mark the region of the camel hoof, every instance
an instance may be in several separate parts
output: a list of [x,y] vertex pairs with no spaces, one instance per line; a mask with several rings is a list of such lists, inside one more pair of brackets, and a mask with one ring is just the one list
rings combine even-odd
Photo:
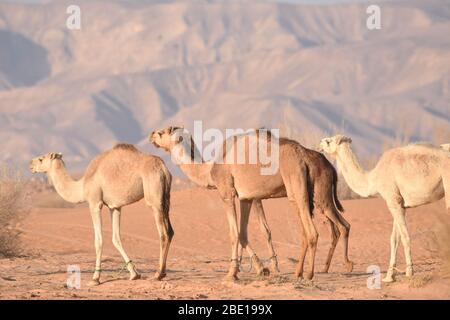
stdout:
[[347,273],[351,273],[353,271],[354,263],[351,261],[350,261],[346,263],[346,269],[347,267],[346,271]]
[[328,273],[329,269],[329,266],[325,266],[322,270],[322,273]]
[[260,276],[265,277],[270,276],[270,270],[268,268],[264,267],[258,271],[257,275]]
[[395,282],[395,280],[391,275],[390,277],[386,276],[386,277],[382,279],[382,282],[386,283],[390,283]]
[[239,280],[236,274],[228,274],[224,277],[224,281],[230,282],[234,282]]
[[166,273],[156,272],[154,278],[155,280],[159,281],[166,277]]
[[312,272],[308,272],[305,277],[306,280],[312,280],[312,279],[314,275],[314,273]]
[[129,280],[131,281],[141,279],[141,275],[137,273],[131,275],[130,276]]
[[88,286],[91,287],[100,285],[100,283],[99,279],[93,279],[88,282]]

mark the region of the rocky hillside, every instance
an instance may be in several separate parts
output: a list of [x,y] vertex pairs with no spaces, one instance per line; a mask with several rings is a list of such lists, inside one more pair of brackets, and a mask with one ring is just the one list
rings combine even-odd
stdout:
[[285,134],[302,140],[338,131],[351,135],[359,152],[366,155],[380,152],[384,143],[407,136],[414,140],[440,140],[450,128],[450,0],[381,2],[382,30],[370,31],[366,28],[366,5],[356,4],[325,6],[294,5],[259,1],[78,1],[82,11],[82,30],[67,30],[66,23],[68,1],[53,1],[39,5],[23,5],[0,2],[0,161],[25,165],[33,155],[51,151],[63,152],[70,167],[78,170],[97,153],[118,141],[139,143],[145,151],[156,152],[145,140],[153,129],[172,124],[183,124],[190,129],[194,120],[204,120],[204,127],[232,128],[239,127],[278,127]]

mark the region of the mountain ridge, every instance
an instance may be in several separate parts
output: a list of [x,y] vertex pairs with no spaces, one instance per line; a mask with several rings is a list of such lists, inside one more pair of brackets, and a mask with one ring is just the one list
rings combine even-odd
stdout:
[[[33,155],[51,151],[63,152],[74,168],[82,168],[97,153],[112,146],[117,141],[136,143],[147,152],[158,153],[145,139],[153,129],[180,123],[191,129],[194,120],[204,120],[204,126],[221,128],[280,127],[283,133],[313,146],[312,138],[341,131],[352,136],[358,151],[364,156],[379,153],[385,144],[407,134],[414,140],[432,140],[440,127],[444,133],[450,126],[450,40],[446,35],[450,29],[450,1],[393,1],[382,3],[382,30],[370,31],[364,26],[367,16],[364,4],[314,6],[247,1],[243,3],[176,1],[168,3],[95,1],[79,1],[82,12],[82,30],[71,31],[65,28],[67,2],[61,1],[38,5],[0,4],[0,33],[21,37],[26,44],[13,47],[0,41],[0,134],[3,149],[0,162],[26,164]],[[47,52],[43,60],[27,49],[35,46]],[[26,70],[17,68],[24,65],[24,61],[32,62]]]

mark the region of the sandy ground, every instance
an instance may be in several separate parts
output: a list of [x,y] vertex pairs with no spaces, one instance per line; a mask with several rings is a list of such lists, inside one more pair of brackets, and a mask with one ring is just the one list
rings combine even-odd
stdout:
[[[93,231],[87,207],[34,209],[20,225],[24,245],[28,253],[27,257],[0,260],[0,299],[244,299],[450,299],[450,280],[442,277],[440,271],[441,263],[431,243],[433,225],[437,224],[436,213],[445,211],[443,201],[408,211],[408,217],[416,274],[412,281],[399,274],[395,284],[382,284],[381,289],[368,289],[366,284],[368,279],[367,266],[378,265],[385,273],[389,257],[389,240],[391,229],[391,217],[381,199],[369,199],[344,201],[346,219],[351,223],[350,256],[355,263],[354,272],[345,275],[341,245],[337,248],[329,274],[317,272],[313,282],[297,282],[293,275],[299,248],[298,218],[289,212],[286,198],[264,201],[280,263],[281,274],[258,279],[253,270],[248,273],[249,259],[245,259],[239,281],[233,283],[222,281],[227,271],[230,248],[227,222],[216,192],[197,189],[189,189],[172,193],[171,219],[176,232],[169,256],[167,277],[159,282],[152,279],[157,263],[159,242],[151,211],[141,202],[123,209],[122,240],[126,250],[143,276],[142,280],[128,281],[126,272],[120,273],[123,262],[111,242],[111,228],[109,214],[104,210],[104,262],[101,286],[92,287],[86,286],[92,275],[95,257],[93,241]],[[316,270],[320,271],[326,257],[331,233],[320,215],[315,218],[320,234]],[[250,221],[250,241],[262,259],[269,257],[265,242],[253,215]],[[80,289],[66,289],[67,265],[80,265],[82,273]],[[399,268],[404,269],[403,249],[399,247]]]

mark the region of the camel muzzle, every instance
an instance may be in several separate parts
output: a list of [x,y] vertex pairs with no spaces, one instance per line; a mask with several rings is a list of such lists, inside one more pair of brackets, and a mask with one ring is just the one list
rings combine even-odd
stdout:
[[160,145],[157,144],[155,138],[154,140],[155,131],[153,132],[149,135],[149,142],[153,144],[155,147],[160,148]]

